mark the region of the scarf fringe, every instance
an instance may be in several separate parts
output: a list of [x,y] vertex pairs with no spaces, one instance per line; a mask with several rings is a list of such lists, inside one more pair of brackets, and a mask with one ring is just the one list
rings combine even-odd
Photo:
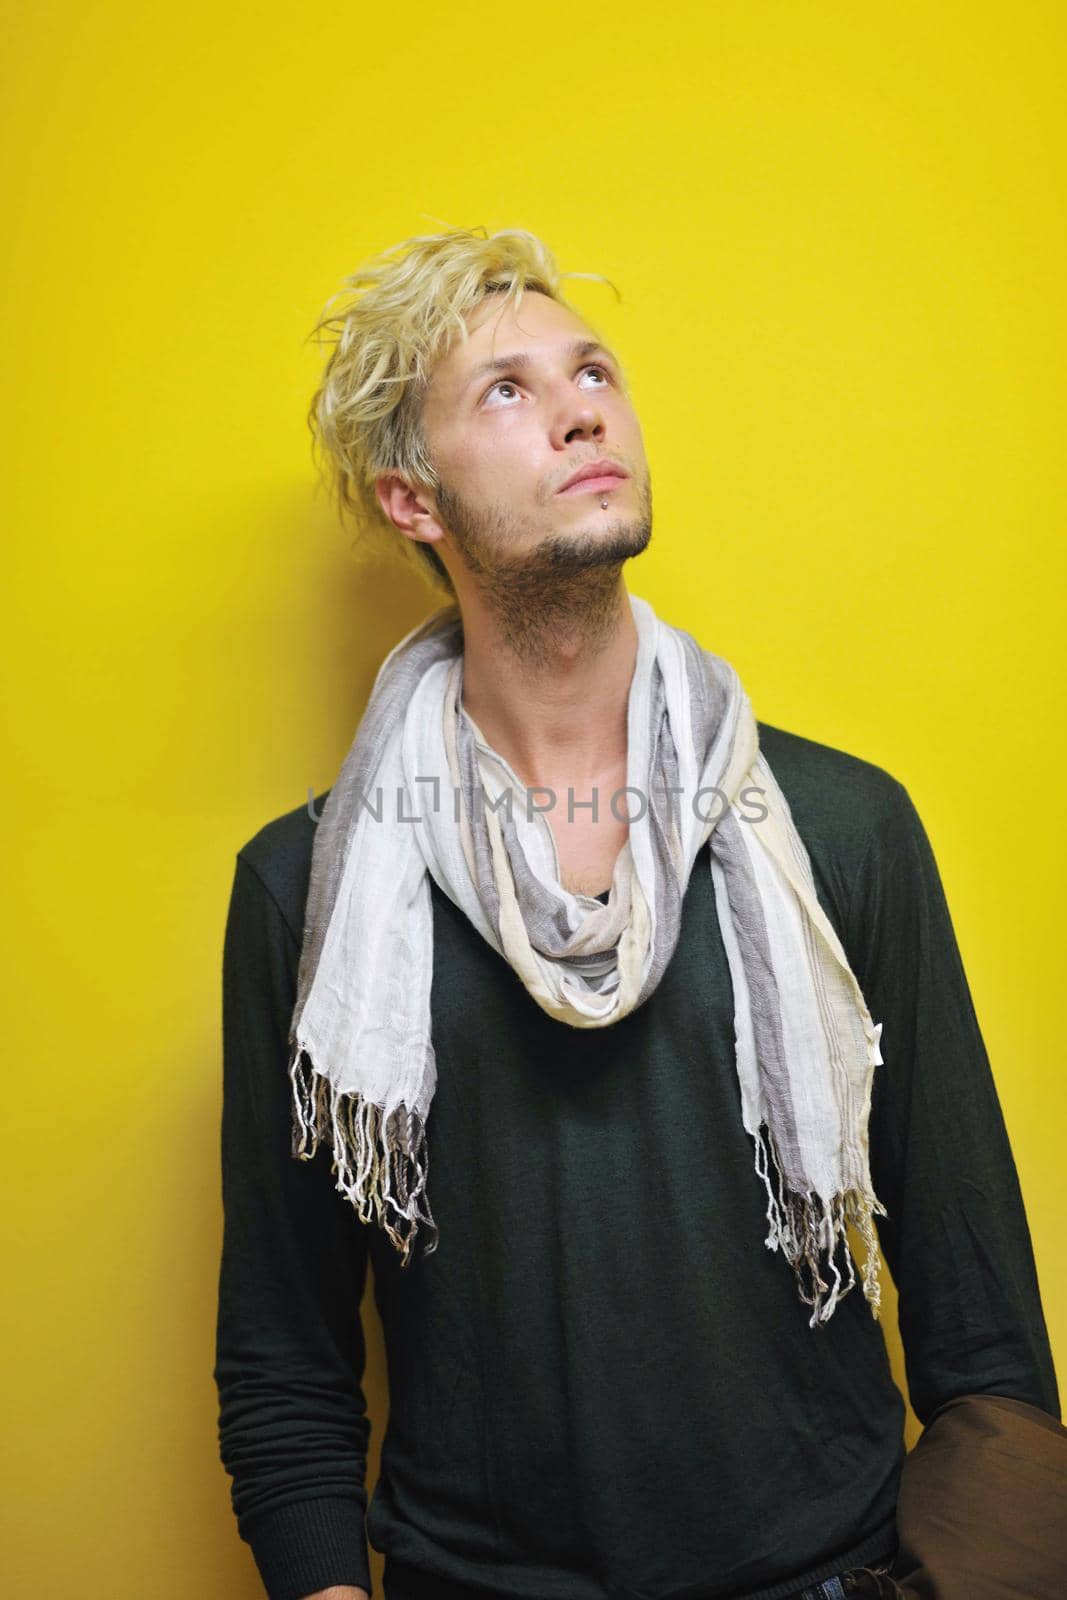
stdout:
[[[355,1092],[338,1094],[329,1078],[317,1071],[303,1049],[297,1047],[289,1069],[293,1115],[291,1148],[294,1159],[313,1160],[329,1127],[335,1187],[348,1198],[364,1224],[377,1220],[401,1255],[401,1265],[409,1265],[420,1220],[429,1234],[424,1255],[437,1250],[438,1232],[426,1195],[429,1163],[425,1129],[419,1117],[401,1104],[383,1119],[382,1109]],[[782,1252],[795,1271],[800,1299],[814,1308],[809,1327],[828,1321],[838,1303],[857,1283],[847,1236],[848,1222],[855,1224],[865,1244],[861,1286],[876,1321],[881,1303],[878,1246],[872,1219],[888,1212],[877,1198],[854,1187],[827,1200],[812,1191],[800,1194],[787,1190],[774,1136],[767,1124],[762,1124],[755,1137],[755,1166],[768,1194],[766,1248]],[[844,1283],[835,1260],[839,1243],[844,1244],[848,1278]],[[832,1288],[819,1271],[819,1253],[824,1253],[834,1279]],[[777,1196],[769,1174],[768,1151],[777,1175]],[[812,1293],[806,1292],[804,1269],[811,1275]]]
[[289,1069],[292,1092],[292,1157],[306,1161],[313,1159],[328,1127],[332,1152],[331,1170],[337,1177],[336,1189],[347,1197],[364,1224],[377,1220],[401,1255],[401,1266],[409,1265],[419,1222],[426,1224],[428,1238],[423,1253],[430,1254],[437,1248],[438,1232],[426,1195],[429,1156],[422,1120],[402,1104],[388,1114],[356,1092],[339,1094],[328,1077],[318,1072],[304,1050],[297,1045]]
[[[878,1244],[871,1218],[889,1213],[876,1196],[854,1187],[825,1200],[813,1190],[802,1194],[788,1192],[774,1137],[768,1125],[762,1124],[756,1134],[755,1167],[767,1190],[769,1231],[764,1241],[767,1248],[775,1252],[780,1247],[796,1274],[800,1298],[814,1308],[809,1328],[828,1321],[838,1303],[857,1282],[847,1235],[848,1222],[854,1223],[864,1241],[865,1257],[862,1267],[862,1289],[877,1322],[881,1300]],[[843,1243],[849,1278],[844,1285],[835,1259],[839,1242]],[[835,1281],[832,1287],[820,1275],[818,1257],[824,1251]],[[768,1148],[777,1173],[778,1195],[773,1192],[768,1172]],[[804,1267],[812,1279],[812,1293],[805,1292]]]

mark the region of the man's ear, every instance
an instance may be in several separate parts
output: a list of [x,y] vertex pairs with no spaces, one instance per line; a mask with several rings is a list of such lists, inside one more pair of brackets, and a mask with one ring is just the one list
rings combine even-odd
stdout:
[[401,533],[417,541],[435,543],[444,536],[445,530],[438,519],[436,505],[431,492],[414,488],[395,471],[379,474],[375,481],[375,491],[383,513]]

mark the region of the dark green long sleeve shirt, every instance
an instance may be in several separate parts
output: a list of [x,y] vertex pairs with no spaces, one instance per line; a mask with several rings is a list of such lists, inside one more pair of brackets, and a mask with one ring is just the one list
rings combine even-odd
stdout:
[[[905,1408],[860,1282],[814,1330],[787,1261],[764,1247],[766,1195],[741,1118],[731,986],[705,844],[690,875],[678,948],[654,996],[611,1028],[576,1030],[551,1018],[435,884],[432,1025],[439,1078],[427,1125],[430,1203],[441,1234],[437,1251],[404,1267],[382,1230],[361,1222],[335,1186],[326,1144],[311,1163],[292,1159],[288,1043],[315,821],[305,805],[269,822],[238,851],[223,956],[222,1249],[217,1334],[220,1445],[240,1534],[251,1545],[270,1600],[295,1600],[330,1584],[370,1585],[366,1539],[386,1553],[387,1600],[445,1596],[448,1582],[514,1600],[776,1600],[847,1565],[870,1564],[893,1550]],[[988,1392],[1021,1398],[1059,1417],[1059,1395],[1016,1167],[930,843],[905,787],[879,766],[761,722],[760,741],[812,860],[817,891],[883,1034],[871,1105],[870,1152],[880,1243],[896,1284],[911,1403],[921,1422],[954,1394]],[[386,1343],[390,1405],[377,1488],[367,1509],[361,1298],[369,1258]]]

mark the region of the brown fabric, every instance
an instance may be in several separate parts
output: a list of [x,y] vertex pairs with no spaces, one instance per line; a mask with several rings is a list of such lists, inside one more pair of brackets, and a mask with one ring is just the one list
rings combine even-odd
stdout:
[[955,1397],[936,1410],[903,1466],[897,1509],[898,1551],[888,1570],[856,1569],[842,1580],[848,1594],[912,1600],[1062,1600],[1067,1593],[1067,1429],[1054,1416],[1026,1402],[993,1394]]

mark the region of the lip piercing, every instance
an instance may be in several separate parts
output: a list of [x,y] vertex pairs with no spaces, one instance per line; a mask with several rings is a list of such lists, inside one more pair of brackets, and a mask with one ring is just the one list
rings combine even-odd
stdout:
[[601,499],[600,504],[601,508],[607,509],[608,505],[608,499],[605,497]]

